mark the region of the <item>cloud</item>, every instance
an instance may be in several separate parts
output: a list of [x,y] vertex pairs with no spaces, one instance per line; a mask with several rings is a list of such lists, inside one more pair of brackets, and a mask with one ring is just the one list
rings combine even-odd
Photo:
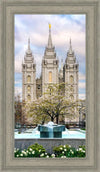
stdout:
[[85,82],[79,82],[79,89],[85,89],[86,85]]
[[17,58],[15,62],[15,72],[20,73],[22,72],[22,65],[20,61],[20,58]]
[[21,98],[22,96],[22,87],[15,87],[15,96],[20,95]]
[[19,81],[15,81],[15,84],[19,84],[22,83],[22,80],[17,80]]
[[86,78],[85,74],[79,72],[79,80],[85,80]]
[[[56,47],[57,48],[67,51],[69,47],[69,41],[70,37],[72,38],[72,42],[73,48],[76,52],[76,54],[83,55],[84,57],[85,53],[85,31],[83,32],[81,31],[81,27],[85,27],[84,21],[86,20],[82,17],[82,15],[71,15],[70,19],[68,16],[70,15],[64,15],[65,17],[61,17],[61,15],[16,15],[15,18],[15,28],[18,28],[16,29],[15,30],[15,44],[16,48],[21,45],[21,46],[28,42],[27,41],[28,37],[32,38],[31,39],[31,42],[34,46],[43,47],[47,44],[48,34],[48,23],[50,22],[52,26],[52,35],[53,43]],[[83,19],[80,24],[77,24],[76,20],[74,20],[75,16],[76,16],[77,20],[80,21],[80,19]]]
[[84,94],[79,94],[79,99],[85,99],[86,97],[86,95]]
[[[72,42],[72,46],[75,53],[76,57],[79,62],[79,81],[84,80],[85,82],[85,35],[86,37],[85,30],[85,24],[86,20],[85,19],[85,15],[78,15],[80,14],[72,15],[29,15],[25,14],[27,15],[15,15],[15,72],[20,73],[21,75],[22,69],[22,61],[24,58],[25,53],[27,49],[27,45],[28,39],[30,36],[31,45],[31,49],[33,53],[35,64],[36,62],[36,77],[39,77],[41,73],[41,64],[44,53],[45,46],[47,45],[48,39],[48,23],[51,23],[52,41],[56,51],[58,59],[59,59],[60,63],[62,58],[64,62],[65,61],[67,52],[69,48],[69,41],[71,37]],[[79,89],[85,89],[85,83],[79,82]],[[19,82],[19,81],[15,79],[15,82]],[[21,94],[21,90],[19,87],[19,91]],[[16,89],[18,89],[17,86]]]

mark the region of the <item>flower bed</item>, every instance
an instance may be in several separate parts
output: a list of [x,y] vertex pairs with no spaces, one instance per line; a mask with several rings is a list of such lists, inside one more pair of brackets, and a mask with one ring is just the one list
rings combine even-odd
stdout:
[[61,145],[57,147],[54,147],[53,149],[54,153],[52,154],[47,153],[45,149],[44,150],[43,146],[36,143],[35,144],[28,147],[28,149],[25,149],[21,151],[21,150],[15,148],[14,152],[14,156],[18,158],[20,157],[25,158],[25,157],[29,157],[33,158],[31,157],[46,158],[66,158],[81,157],[85,157],[86,155],[85,146],[79,146],[79,148],[77,149],[74,148],[69,145]]

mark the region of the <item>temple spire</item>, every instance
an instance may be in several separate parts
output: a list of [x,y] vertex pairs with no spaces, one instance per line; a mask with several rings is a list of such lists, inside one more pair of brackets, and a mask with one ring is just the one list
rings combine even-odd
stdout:
[[26,52],[27,55],[31,55],[30,54],[32,55],[32,52],[30,48],[30,38],[28,38],[28,48]]
[[49,33],[48,44],[48,48],[52,48],[52,44],[51,31],[51,24],[49,24]]
[[30,38],[28,38],[28,50],[30,50]]
[[71,38],[70,39],[70,45],[69,50],[69,54],[72,54],[72,49]]

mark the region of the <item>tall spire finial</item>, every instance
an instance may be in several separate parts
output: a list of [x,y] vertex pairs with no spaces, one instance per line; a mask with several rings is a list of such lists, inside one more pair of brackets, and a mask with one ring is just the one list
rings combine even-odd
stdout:
[[28,38],[28,50],[30,50],[30,38]]
[[71,45],[71,37],[70,39],[70,47]]
[[51,28],[51,24],[49,22],[49,31]]
[[27,54],[32,54],[32,52],[30,48],[30,38],[28,38],[28,47],[26,53]]
[[70,47],[72,50],[71,38],[70,39]]
[[70,43],[69,52],[71,55],[72,51],[72,48],[71,39],[70,37]]
[[49,22],[49,33],[48,44],[48,48],[52,48],[52,44],[51,33],[51,24]]

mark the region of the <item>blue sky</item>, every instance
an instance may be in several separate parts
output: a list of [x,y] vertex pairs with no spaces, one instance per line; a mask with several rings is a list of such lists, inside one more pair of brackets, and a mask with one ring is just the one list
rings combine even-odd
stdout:
[[86,30],[85,24],[86,20],[86,16],[77,14],[73,15],[28,15],[24,14],[26,15],[15,15],[15,67],[15,95],[20,94],[21,97],[22,95],[22,71],[21,66],[22,62],[24,59],[25,51],[27,50],[28,38],[30,38],[31,45],[31,49],[33,53],[34,58],[36,65],[36,77],[39,77],[41,73],[41,62],[44,54],[45,46],[47,45],[48,37],[48,23],[51,23],[52,39],[53,44],[55,47],[56,53],[59,60],[59,66],[62,58],[64,63],[66,58],[67,52],[69,48],[69,41],[71,37],[72,43],[72,47],[75,53],[77,60],[79,64],[79,98],[84,99],[85,97],[85,78],[85,60],[86,56],[85,51],[85,44]]

